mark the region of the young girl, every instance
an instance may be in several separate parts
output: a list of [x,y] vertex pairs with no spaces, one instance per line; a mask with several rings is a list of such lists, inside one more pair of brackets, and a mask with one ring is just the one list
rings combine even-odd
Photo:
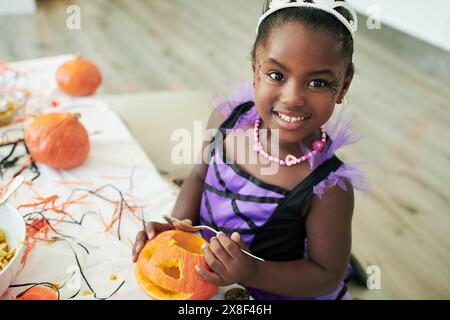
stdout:
[[[217,134],[203,145],[203,151],[210,157],[194,168],[182,187],[172,215],[189,223],[208,225],[222,232],[215,236],[209,231],[202,234],[211,243],[203,248],[206,262],[212,270],[195,269],[204,279],[220,286],[238,283],[245,286],[254,299],[350,299],[343,280],[347,275],[351,249],[351,224],[354,205],[354,189],[365,190],[364,178],[359,170],[342,162],[334,154],[339,147],[357,141],[341,116],[334,124],[329,120],[338,104],[342,103],[353,79],[353,38],[358,19],[352,8],[344,1],[324,0],[306,1],[273,0],[266,2],[263,16],[259,20],[252,58],[254,83],[250,96],[243,90],[240,101],[223,104],[210,117],[208,128],[218,128]],[[137,237],[133,252],[134,262],[147,240],[172,227],[152,221]],[[241,247],[266,260],[262,262],[243,253]],[[275,166],[276,170],[264,170]]]

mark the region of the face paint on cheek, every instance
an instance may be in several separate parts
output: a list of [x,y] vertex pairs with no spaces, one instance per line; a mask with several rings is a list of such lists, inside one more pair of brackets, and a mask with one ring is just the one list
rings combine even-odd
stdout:
[[331,90],[332,96],[332,100],[335,101],[336,99],[337,94],[337,90],[333,90],[332,92]]
[[256,71],[256,76],[258,77],[256,77],[258,81],[261,81],[261,64],[258,63]]
[[335,99],[338,94],[340,90],[338,90],[341,85],[342,79],[342,75],[340,74],[335,80],[329,83],[329,90],[332,94],[332,99],[335,100]]

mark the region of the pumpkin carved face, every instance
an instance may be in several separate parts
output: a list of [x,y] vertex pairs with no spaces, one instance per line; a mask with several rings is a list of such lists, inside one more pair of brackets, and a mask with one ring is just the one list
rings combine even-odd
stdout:
[[88,96],[94,93],[102,82],[102,78],[100,70],[95,64],[88,60],[83,59],[78,54],[75,59],[68,61],[59,67],[56,74],[56,78],[59,88],[63,91],[73,96]]
[[33,159],[56,169],[68,169],[76,167],[80,165],[87,159],[90,148],[89,138],[86,130],[83,125],[79,122],[77,115],[70,113],[51,113],[40,116],[36,119],[26,128],[24,137],[25,143]]
[[217,287],[201,278],[194,269],[197,264],[207,270],[210,270],[204,259],[201,247],[206,241],[195,233],[191,233],[178,230],[170,230],[160,234],[148,243],[140,253],[135,269],[136,278],[138,283],[144,291],[154,299],[163,300],[199,300],[208,299],[215,294]]

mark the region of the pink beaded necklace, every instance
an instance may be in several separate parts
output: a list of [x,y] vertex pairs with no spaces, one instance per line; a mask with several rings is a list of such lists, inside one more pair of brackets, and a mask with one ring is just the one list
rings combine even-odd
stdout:
[[254,128],[255,151],[271,161],[279,164],[283,166],[291,166],[303,162],[307,160],[319,152],[324,148],[326,141],[326,133],[325,128],[322,127],[320,128],[322,137],[321,136],[321,140],[314,141],[313,146],[313,151],[306,154],[299,158],[296,157],[290,154],[286,155],[285,161],[278,158],[268,154],[267,152],[263,150],[259,137],[259,128],[261,119],[258,117],[255,123]]

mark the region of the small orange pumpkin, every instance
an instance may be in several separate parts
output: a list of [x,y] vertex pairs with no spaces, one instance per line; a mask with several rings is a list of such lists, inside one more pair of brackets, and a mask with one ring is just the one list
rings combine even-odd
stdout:
[[38,117],[26,128],[24,137],[25,143],[33,159],[56,169],[70,169],[79,166],[84,163],[88,156],[90,148],[90,144],[88,134],[85,128],[78,120],[79,115],[70,113],[49,113]]
[[16,300],[58,300],[58,297],[54,289],[43,286],[36,286],[20,294],[16,297]]
[[78,54],[74,59],[66,62],[59,67],[56,74],[56,78],[59,88],[63,91],[73,96],[88,96],[93,94],[101,84],[102,80],[102,76],[100,70],[95,64],[88,60],[82,59]]
[[178,230],[171,230],[161,233],[147,244],[139,255],[135,270],[137,282],[146,293],[153,298],[159,300],[205,300],[211,298],[217,290],[218,287],[206,281],[197,274],[194,268],[198,263],[203,269],[210,270],[204,259],[201,247],[206,241],[195,233],[191,233]]

